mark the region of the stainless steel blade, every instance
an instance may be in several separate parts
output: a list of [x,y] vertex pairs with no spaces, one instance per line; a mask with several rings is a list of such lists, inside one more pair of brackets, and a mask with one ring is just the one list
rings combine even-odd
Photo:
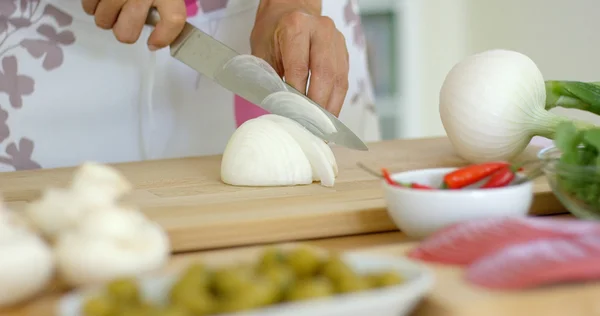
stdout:
[[[328,141],[349,148],[363,151],[367,151],[369,150],[365,143],[351,130],[334,115],[318,104],[288,84],[286,83],[288,90],[301,96],[323,112],[331,121],[334,125],[337,131],[336,133],[325,134],[323,138]],[[300,123],[309,130],[311,129],[306,125],[310,125],[313,127],[311,123],[306,121],[304,124]],[[295,120],[299,122],[299,119]]]
[[[288,90],[300,95],[327,115],[337,130],[335,133],[324,133],[308,120],[298,117],[289,117],[284,113],[280,113],[279,108],[266,108],[261,103],[272,91],[264,87],[256,80],[241,80],[237,74],[223,68],[227,62],[239,55],[237,52],[187,22],[184,29],[170,47],[172,56],[232,92],[272,113],[288,117],[302,125],[319,138],[349,148],[365,151],[369,149],[362,140],[356,135],[335,116],[286,83]],[[155,26],[160,21],[160,17],[156,9],[151,9],[145,24]]]

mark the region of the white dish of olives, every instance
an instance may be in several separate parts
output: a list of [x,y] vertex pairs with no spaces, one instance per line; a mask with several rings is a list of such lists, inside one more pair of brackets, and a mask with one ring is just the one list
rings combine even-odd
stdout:
[[311,248],[296,247],[288,250],[268,249],[254,262],[221,267],[206,266],[200,263],[192,264],[179,274],[144,278],[115,280],[100,288],[75,291],[64,296],[57,305],[59,316],[206,316],[210,315],[247,316],[341,316],[356,315],[399,316],[409,314],[426,293],[433,287],[434,276],[427,268],[403,258],[374,256],[357,253],[337,255],[325,255]]

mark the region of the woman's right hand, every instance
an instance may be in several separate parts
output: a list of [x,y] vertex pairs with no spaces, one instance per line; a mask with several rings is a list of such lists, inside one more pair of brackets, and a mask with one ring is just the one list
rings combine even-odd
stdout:
[[121,42],[130,44],[136,42],[140,36],[146,20],[149,11],[153,6],[157,9],[161,17],[161,20],[153,31],[148,40],[148,48],[153,51],[170,45],[176,38],[182,30],[186,21],[186,9],[184,0],[81,0],[83,9],[86,13],[95,17],[95,22],[98,27],[108,30],[112,29],[117,40]]

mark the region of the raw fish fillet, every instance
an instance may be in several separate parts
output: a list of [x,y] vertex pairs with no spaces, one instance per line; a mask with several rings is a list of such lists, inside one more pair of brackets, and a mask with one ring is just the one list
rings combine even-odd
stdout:
[[472,283],[484,287],[494,289],[520,289],[556,283],[596,280],[600,279],[600,235],[582,235],[562,238],[536,240],[510,246],[477,261],[468,267],[465,277]]
[[534,218],[510,218],[506,217],[476,220],[451,225],[437,232],[422,242],[419,246],[408,253],[409,257],[425,261],[448,264],[467,265],[478,259],[512,245],[536,240],[569,237],[585,235],[593,235],[600,236],[600,223],[566,219]]

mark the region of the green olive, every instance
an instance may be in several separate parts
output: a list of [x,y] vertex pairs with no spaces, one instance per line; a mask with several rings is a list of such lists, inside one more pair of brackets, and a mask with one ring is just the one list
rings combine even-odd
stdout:
[[171,299],[172,299],[171,303],[178,306],[183,307],[196,316],[202,316],[211,314],[215,310],[216,301],[211,294],[207,292],[197,288],[198,289],[191,289],[183,290],[179,292],[172,292]]
[[250,310],[255,308],[259,306],[255,295],[250,292],[245,292],[239,296],[233,297],[229,297],[223,298],[220,302],[218,306],[218,313],[232,313]]
[[346,275],[338,280],[335,285],[337,292],[341,293],[345,293],[356,292],[367,290],[371,287],[371,283],[370,283],[368,278],[358,275]]
[[373,287],[385,287],[392,286],[400,284],[404,282],[404,280],[402,276],[396,272],[392,271],[385,272],[372,274],[368,277],[372,280]]
[[285,258],[283,254],[279,249],[274,248],[270,248],[265,250],[258,261],[257,267],[260,272],[264,269],[268,269],[274,266],[277,266],[284,262]]
[[268,305],[273,304],[280,300],[281,296],[281,291],[279,286],[270,280],[265,278],[257,278],[252,284],[250,291],[256,294],[255,295],[257,300],[258,306],[264,306]]
[[138,285],[135,279],[119,279],[113,281],[108,284],[107,289],[109,297],[120,305],[129,305],[138,306],[141,302]]
[[116,311],[116,307],[110,298],[105,296],[96,296],[86,300],[83,306],[83,316],[113,316]]
[[209,270],[202,264],[197,263],[189,266],[181,276],[179,279],[179,282],[187,282],[195,284],[199,287],[204,288],[208,287],[210,280],[211,275]]
[[201,264],[195,264],[188,267],[171,288],[169,305],[160,307],[146,304],[141,296],[137,282],[133,279],[121,279],[110,282],[106,288],[106,295],[87,299],[82,309],[84,316],[206,316],[215,313],[229,313],[249,310],[271,305],[283,301],[299,301],[327,297],[340,293],[347,293],[400,284],[404,281],[401,275],[393,271],[361,275],[357,273],[337,255],[333,255],[323,260],[319,254],[307,247],[299,247],[285,253],[273,248],[265,251],[257,263],[226,267],[212,271]]
[[294,279],[294,272],[288,267],[284,265],[280,264],[279,265],[275,265],[263,270],[259,275],[262,276],[273,283],[278,289],[282,290],[286,288],[293,283]]
[[187,282],[184,280],[178,280],[171,288],[169,294],[169,301],[174,302],[178,301],[180,296],[187,292],[195,292],[201,289],[191,282]]
[[175,305],[170,305],[155,312],[152,316],[195,316],[189,312],[187,308],[181,306]]
[[210,273],[203,265],[199,264],[194,264],[189,267],[180,277],[172,287],[169,295],[172,301],[178,299],[175,297],[181,293],[190,291],[195,293],[200,292],[208,292],[211,279]]
[[371,289],[380,287],[378,285],[378,281],[379,281],[377,277],[376,276],[372,274],[367,274],[369,275],[365,275],[364,277],[367,281]]
[[321,269],[321,274],[330,279],[333,283],[338,283],[340,279],[349,276],[354,276],[355,274],[353,270],[337,255],[331,255],[326,261],[323,265]]
[[240,267],[234,267],[232,268],[226,268],[215,271],[213,278],[212,288],[217,295],[220,296],[232,297],[241,292],[246,291],[252,283],[253,279],[253,276],[248,269]]
[[226,313],[239,312],[273,304],[279,299],[280,293],[275,284],[266,279],[258,278],[248,285],[246,290],[239,292],[232,296],[224,297],[221,301],[219,307],[219,312]]
[[288,264],[294,272],[299,278],[304,278],[314,276],[319,269],[321,264],[321,261],[318,255],[313,251],[305,247],[299,247],[289,252],[287,256],[286,260]]
[[154,316],[155,314],[158,310],[157,308],[153,306],[148,304],[144,304],[144,305],[137,306],[129,305],[123,305],[119,306],[119,310],[117,314],[115,315],[122,316]]
[[334,290],[333,286],[329,280],[325,278],[320,278],[316,278],[308,279],[304,279],[299,281],[290,287],[287,292],[285,298],[288,301],[294,301],[307,300],[317,298],[330,296],[334,294]]

